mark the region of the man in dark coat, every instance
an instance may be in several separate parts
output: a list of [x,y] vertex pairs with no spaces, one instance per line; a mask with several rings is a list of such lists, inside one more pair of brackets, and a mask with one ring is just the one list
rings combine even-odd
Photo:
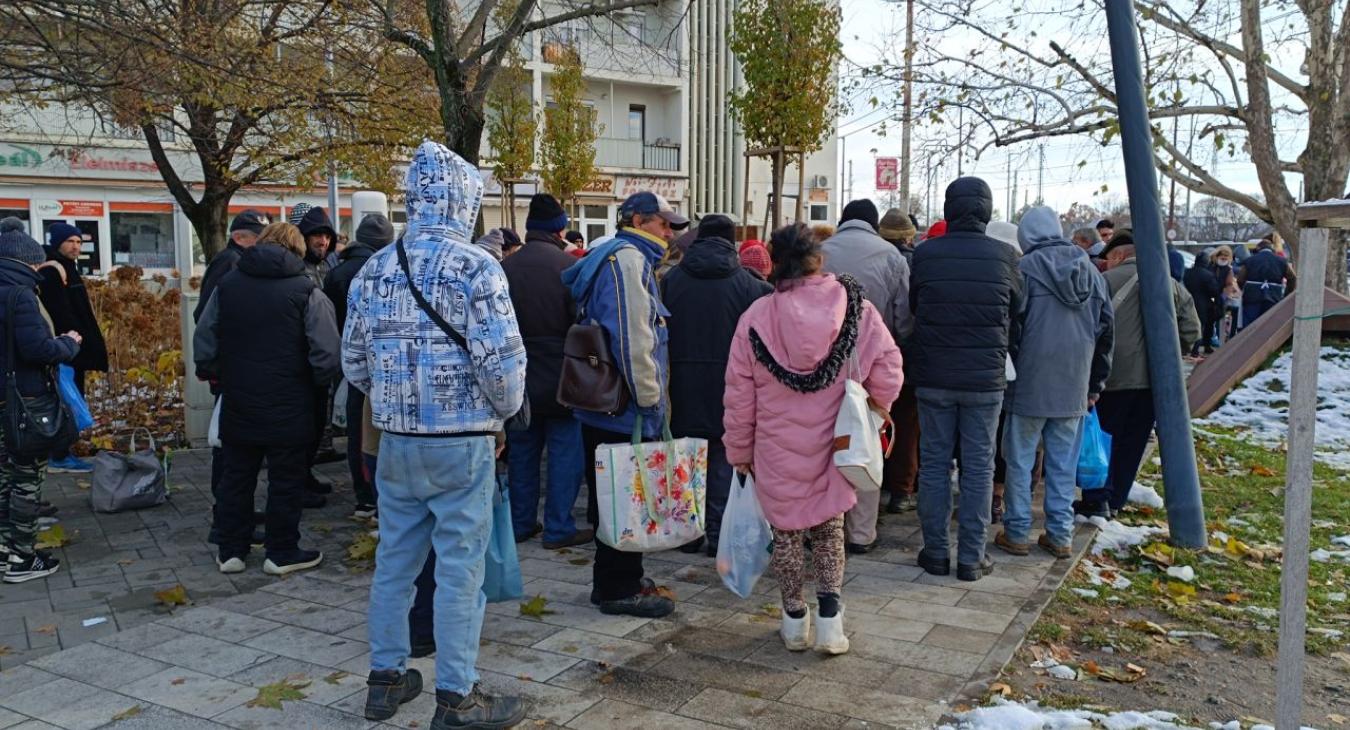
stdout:
[[[707,555],[715,557],[722,518],[728,498],[732,472],[723,444],[723,388],[731,344],[740,317],[755,300],[772,292],[772,287],[742,266],[734,242],[734,223],[724,215],[709,215],[700,220],[695,239],[678,266],[668,273],[661,284],[662,299],[670,313],[668,324],[670,368],[671,428],[674,436],[708,439],[707,508],[706,516]],[[685,552],[698,552],[703,539],[682,548]]]
[[1185,271],[1182,281],[1187,291],[1191,294],[1201,326],[1202,336],[1193,344],[1190,354],[1198,357],[1203,344],[1205,354],[1212,354],[1214,350],[1210,337],[1223,310],[1223,285],[1210,264],[1210,254],[1208,250],[1197,254],[1193,266]]
[[269,474],[265,534],[265,573],[280,575],[318,565],[323,554],[299,548],[299,521],[316,410],[314,401],[340,373],[340,344],[331,303],[306,275],[302,259],[303,241],[289,224],[275,224],[262,241],[242,254],[237,270],[224,276],[205,309],[193,339],[197,376],[219,382],[223,393],[220,428],[225,464],[215,517],[220,550],[217,562],[222,573],[243,572],[253,532],[254,494],[259,470],[265,458]]
[[[526,388],[531,417],[529,429],[507,431],[509,478],[513,524],[517,542],[526,541],[542,531],[544,548],[557,549],[588,543],[595,537],[591,529],[577,529],[572,513],[585,469],[580,425],[568,409],[558,404],[556,398],[561,373],[565,336],[575,320],[575,304],[560,275],[577,261],[565,252],[568,217],[555,197],[540,192],[530,200],[524,246],[502,262],[527,355]],[[544,498],[544,523],[538,524],[541,457],[547,449],[548,474]]]
[[[108,371],[108,356],[106,344],[77,264],[83,244],[83,236],[76,226],[61,222],[52,225],[48,232],[47,263],[40,267],[42,279],[39,285],[39,293],[42,304],[47,311],[57,332],[76,331],[84,338],[79,353],[71,362],[77,387],[83,394],[85,385],[85,374],[90,371],[104,372]],[[93,471],[92,464],[76,457],[67,450],[52,455],[47,469],[54,473],[88,473]]]
[[[313,206],[305,210],[296,224],[306,243],[306,252],[304,259],[306,274],[320,291],[324,287],[326,278],[331,268],[329,257],[337,243],[336,229],[323,207]],[[331,393],[326,393],[316,398],[315,413],[317,431],[309,465],[339,461],[344,457],[337,454],[332,445],[331,411],[332,401]],[[321,495],[331,492],[331,486],[318,480],[312,472],[306,490],[312,494]],[[301,211],[299,204],[292,213],[292,218]]]
[[237,215],[230,224],[228,241],[225,249],[217,253],[210,261],[202,278],[200,289],[200,298],[193,312],[194,322],[198,322],[209,298],[223,276],[236,268],[243,252],[254,245],[263,228],[271,222],[267,216],[254,209],[248,209]]
[[916,324],[906,352],[908,371],[916,382],[920,422],[919,514],[925,542],[917,563],[932,575],[949,575],[949,527],[953,505],[947,473],[959,438],[961,456],[958,558],[958,578],[972,582],[992,571],[992,563],[985,554],[986,535],[990,519],[996,432],[1004,394],[1010,346],[1015,348],[1019,332],[1015,315],[1022,307],[1021,277],[1013,248],[985,234],[993,208],[991,188],[980,178],[964,177],[947,187],[944,211],[948,226],[946,234],[916,247],[909,297]]
[[1296,287],[1296,276],[1292,266],[1275,253],[1273,240],[1266,238],[1258,244],[1256,253],[1252,254],[1244,264],[1237,280],[1243,294],[1242,317],[1242,328],[1248,327]]
[[[354,239],[339,255],[339,264],[327,274],[323,289],[333,306],[339,332],[344,329],[347,317],[347,298],[351,283],[371,256],[394,240],[394,229],[387,217],[379,212],[365,215],[357,228]],[[376,512],[376,496],[365,476],[362,454],[361,425],[365,398],[362,392],[354,388],[348,388],[346,404],[347,442],[346,454],[356,500],[354,516],[362,518],[374,516]]]

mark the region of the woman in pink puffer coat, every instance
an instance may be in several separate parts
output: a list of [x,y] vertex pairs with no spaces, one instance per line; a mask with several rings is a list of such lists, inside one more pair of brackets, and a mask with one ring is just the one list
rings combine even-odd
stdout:
[[844,514],[857,502],[852,485],[833,465],[834,424],[843,399],[845,381],[851,376],[863,384],[875,409],[886,414],[899,393],[903,379],[901,355],[883,321],[852,280],[823,273],[820,242],[806,225],[796,224],[777,230],[770,239],[776,292],[755,302],[740,319],[732,344],[724,394],[727,457],[740,474],[754,473],[757,497],[774,533],[773,562],[782,593],[783,611],[781,634],[789,651],[808,649],[811,621],[802,594],[804,566],[803,539],[811,538],[818,599],[815,649],[837,655],[849,649],[843,629],[840,596],[844,566]]

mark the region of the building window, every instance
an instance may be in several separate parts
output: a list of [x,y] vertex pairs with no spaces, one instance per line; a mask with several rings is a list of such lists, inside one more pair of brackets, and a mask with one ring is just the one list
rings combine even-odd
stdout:
[[25,230],[31,234],[31,228],[30,213],[28,208],[18,209],[6,208],[0,207],[0,220],[9,217],[15,217],[25,223]]
[[118,212],[110,212],[110,223],[112,238],[112,262],[114,266],[132,265],[144,268],[167,269],[176,268],[175,256],[173,214],[167,213]]
[[646,119],[646,107],[643,105],[630,105],[628,115],[628,133],[629,139],[645,141],[646,137],[646,129],[645,125]]
[[829,217],[829,208],[828,204],[811,204],[809,212],[809,220],[814,222],[821,221],[827,221]]

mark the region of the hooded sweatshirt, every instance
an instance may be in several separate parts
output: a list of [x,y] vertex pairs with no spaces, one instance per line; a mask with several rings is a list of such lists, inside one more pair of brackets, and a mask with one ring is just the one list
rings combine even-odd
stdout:
[[740,319],[732,343],[725,379],[723,444],[730,464],[754,464],[757,497],[769,523],[780,530],[798,530],[816,526],[849,510],[857,502],[853,487],[833,464],[834,427],[848,377],[861,381],[870,396],[887,409],[898,396],[904,378],[900,352],[881,317],[870,302],[862,299],[856,330],[856,371],[847,359],[825,388],[804,393],[791,388],[774,375],[757,355],[749,333],[753,329],[772,360],[789,373],[818,376],[844,326],[849,295],[832,274],[805,277],[794,285],[757,300]]
[[1023,253],[1019,266],[1024,294],[1022,310],[1016,314],[1021,324],[1021,338],[1014,357],[1018,378],[1008,386],[1004,408],[1018,416],[1049,418],[1073,418],[1086,413],[1088,395],[1101,395],[1110,370],[1113,339],[1113,316],[1107,285],[1085,251],[1063,238],[1057,214],[1045,206],[1029,210],[1021,220],[1018,236]]
[[308,250],[304,259],[307,274],[317,287],[322,287],[329,271],[334,267],[332,256],[335,251],[337,236],[333,223],[323,208],[315,206],[308,209],[301,218],[297,226],[302,234],[307,237],[316,233],[328,233],[331,238],[327,251],[322,258],[316,255],[312,250]]
[[426,141],[417,149],[406,175],[407,227],[403,239],[414,283],[430,306],[469,342],[472,352],[465,352],[416,304],[393,244],[374,254],[351,283],[343,345],[343,370],[350,384],[369,395],[373,425],[385,432],[422,435],[480,435],[498,432],[506,419],[520,410],[524,397],[526,356],[501,264],[472,243],[473,228],[481,203],[483,184],[477,169],[438,143]]

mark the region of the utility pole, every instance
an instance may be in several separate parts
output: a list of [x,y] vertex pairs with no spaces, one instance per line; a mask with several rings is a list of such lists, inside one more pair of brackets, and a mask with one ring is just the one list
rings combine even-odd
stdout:
[[1162,463],[1166,507],[1171,543],[1184,548],[1203,548],[1208,541],[1184,379],[1167,256],[1162,233],[1152,136],[1139,52],[1135,10],[1132,0],[1105,0],[1114,82],[1120,119],[1122,148],[1136,249],[1138,273],[1138,301],[1142,319]]
[[845,204],[852,201],[853,185],[853,161],[848,159],[847,197],[846,197]]
[[903,98],[902,143],[900,167],[899,196],[902,202],[903,210],[907,213],[912,211],[910,197],[912,105],[912,95],[913,77],[912,72],[914,49],[913,40],[914,0],[906,0],[907,10],[906,33],[904,57]]
[[1008,156],[1005,182],[1006,186],[1006,212],[1007,220],[1012,221],[1014,196],[1012,181],[1012,156],[1010,151]]
[[[1172,178],[1170,184],[1168,223],[1168,231],[1175,231],[1176,227],[1176,179]],[[1179,118],[1174,116],[1173,121],[1173,137],[1172,141],[1173,149],[1177,149]]]
[[964,108],[958,106],[958,132],[957,136],[958,144],[958,155],[957,166],[958,178],[963,176],[963,162],[965,141],[963,136],[964,130],[963,114]]
[[1043,177],[1045,161],[1045,146],[1043,141],[1039,146],[1038,180],[1037,185],[1038,192],[1037,197],[1037,205],[1043,204],[1044,200],[1043,195]]

